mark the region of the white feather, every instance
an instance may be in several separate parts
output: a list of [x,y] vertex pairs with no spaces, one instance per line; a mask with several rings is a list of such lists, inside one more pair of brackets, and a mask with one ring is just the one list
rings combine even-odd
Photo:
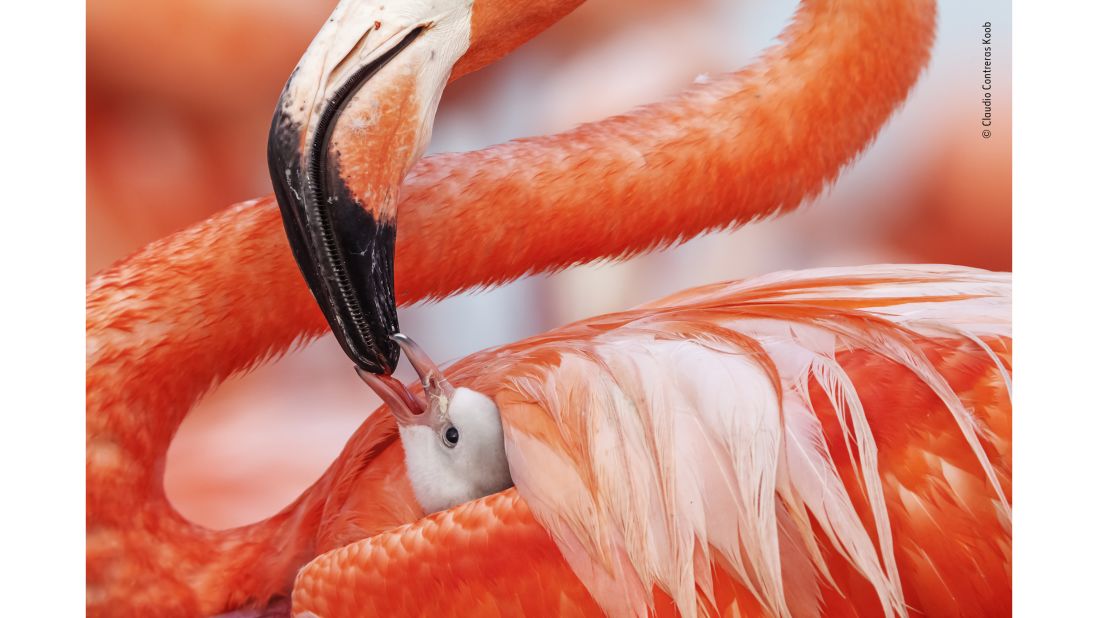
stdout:
[[[643,615],[652,607],[652,590],[663,589],[684,616],[695,616],[705,601],[715,603],[709,564],[717,563],[775,616],[819,614],[819,581],[834,584],[820,546],[825,543],[863,576],[875,590],[885,616],[907,616],[877,458],[877,445],[859,395],[836,355],[843,350],[864,349],[908,368],[932,389],[948,408],[999,497],[1004,526],[1009,526],[1010,508],[978,437],[979,425],[916,343],[919,337],[946,337],[979,345],[1009,381],[1008,371],[982,338],[1010,337],[1010,276],[954,267],[881,266],[782,273],[683,293],[603,321],[613,328],[574,326],[580,337],[545,338],[538,351],[555,350],[560,359],[508,381],[505,387],[530,404],[522,414],[543,414],[560,441],[553,447],[520,429],[526,424],[503,409],[508,458],[516,486],[596,600],[611,615]],[[809,379],[821,385],[841,424],[846,448],[857,473],[857,489],[871,504],[871,530],[862,522],[839,474],[808,394]],[[778,307],[833,307],[805,320],[784,318]],[[693,325],[695,336],[684,336],[683,324]]]

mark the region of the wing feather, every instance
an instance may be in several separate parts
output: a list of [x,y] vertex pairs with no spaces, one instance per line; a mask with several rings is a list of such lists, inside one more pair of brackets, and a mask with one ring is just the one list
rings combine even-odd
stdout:
[[858,615],[876,603],[884,616],[975,614],[997,616],[1010,610],[1010,276],[970,268],[883,266],[781,273],[698,288],[625,312],[603,316],[464,359],[449,370],[452,382],[494,395],[503,415],[507,453],[515,488],[326,553],[301,571],[295,588],[294,611],[330,616],[417,611],[431,615],[665,615],[795,616]]
[[[870,584],[885,616],[908,615],[873,422],[839,356],[861,350],[896,364],[918,377],[948,411],[992,489],[1004,525],[1009,526],[1010,504],[980,437],[986,431],[925,353],[926,347],[974,345],[977,355],[987,355],[1009,385],[1009,372],[984,339],[1010,337],[1010,276],[957,267],[877,267],[783,273],[699,289],[598,320],[569,327],[584,336],[569,339],[566,331],[538,342],[553,349],[552,361],[524,364],[519,353],[508,370],[522,378],[505,382],[506,401],[523,401],[521,416],[504,406],[505,429],[516,487],[554,538],[583,538],[589,542],[562,546],[562,552],[602,607],[613,615],[643,615],[652,608],[654,588],[666,592],[684,617],[714,605],[713,579],[696,566],[698,556],[728,573],[773,616],[819,613],[820,591],[805,584],[804,565],[811,565],[813,578],[836,587],[830,556],[837,556]],[[810,382],[820,385],[840,429],[843,460],[851,462],[851,480],[844,481],[809,393]],[[547,444],[579,456],[528,466],[520,454],[532,445],[530,426],[559,431]],[[563,478],[594,478],[594,482],[556,484],[557,466]],[[583,416],[585,432],[566,428],[579,414]]]

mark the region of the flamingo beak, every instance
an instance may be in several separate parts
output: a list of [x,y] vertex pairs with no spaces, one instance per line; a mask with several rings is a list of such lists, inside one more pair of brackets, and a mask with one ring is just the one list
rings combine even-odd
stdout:
[[376,393],[389,408],[399,424],[406,426],[421,424],[427,424],[427,416],[424,404],[410,392],[404,384],[390,375],[379,375],[368,372],[356,366],[356,371],[361,379]]
[[[414,425],[432,426],[437,417],[445,415],[449,401],[454,393],[454,389],[437,366],[415,342],[405,335],[397,333],[391,337],[404,352],[420,379],[427,399],[426,403],[411,393],[403,383],[389,375],[376,375],[356,367],[359,376],[387,405],[400,424],[405,426]],[[426,414],[427,409],[436,414]]]
[[445,0],[430,3],[407,0],[342,0],[311,44],[283,90],[272,121],[268,145],[269,169],[291,248],[302,273],[342,348],[359,369],[389,376],[399,360],[400,347],[389,337],[399,331],[393,276],[398,188],[427,144],[437,104],[454,63],[469,46],[470,3],[466,0]]
[[454,390],[442,372],[419,345],[406,335],[398,333],[393,335],[392,339],[398,344],[420,379],[425,393],[430,400],[437,400],[441,398],[449,399],[453,396]]

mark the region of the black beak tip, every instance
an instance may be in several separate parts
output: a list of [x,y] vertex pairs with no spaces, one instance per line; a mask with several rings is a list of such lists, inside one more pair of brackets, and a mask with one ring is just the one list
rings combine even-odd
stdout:
[[330,166],[322,184],[306,179],[307,166],[299,155],[298,143],[299,126],[277,112],[271,130],[268,151],[270,172],[291,249],[305,279],[341,346],[357,367],[375,374],[390,375],[396,367],[401,353],[400,348],[390,337],[399,331],[393,281],[393,259],[396,229],[393,221],[379,220],[357,203],[339,173],[338,165]]
[[374,340],[376,348],[368,355],[360,354],[351,354],[352,358],[355,362],[357,370],[383,375],[390,375],[394,372],[400,358],[400,348],[386,336]]

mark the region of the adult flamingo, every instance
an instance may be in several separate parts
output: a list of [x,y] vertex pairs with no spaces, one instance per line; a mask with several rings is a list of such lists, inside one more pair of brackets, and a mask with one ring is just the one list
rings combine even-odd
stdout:
[[[788,209],[817,193],[869,141],[914,82],[926,59],[933,29],[933,3],[805,2],[778,49],[768,52],[756,66],[693,89],[673,100],[556,136],[518,141],[476,153],[438,157],[419,163],[401,189],[396,299],[405,303],[602,257],[621,256]],[[290,260],[271,199],[248,202],[148,248],[91,280],[88,292],[88,604],[93,612],[206,614],[244,606],[259,606],[288,590],[299,567],[317,554],[416,520],[423,515],[405,478],[395,424],[387,415],[372,416],[321,480],[281,514],[253,526],[222,532],[207,531],[180,518],[164,498],[161,478],[164,454],[175,430],[197,398],[220,380],[283,351],[296,339],[318,335],[324,324]],[[331,167],[353,201],[378,190],[391,192],[415,157],[447,70],[434,68],[434,91],[399,81],[379,82],[390,103],[412,102],[416,113],[376,129],[406,148],[399,155],[365,159],[378,142],[339,141],[364,126],[351,123],[329,135],[353,165]],[[572,8],[577,2],[533,2],[521,7],[483,0],[455,9],[468,44],[448,42],[442,60],[415,44],[440,40],[415,36],[394,62],[454,62],[452,78],[490,62]],[[291,217],[287,224],[307,276],[329,316],[349,308],[331,301],[339,288],[323,288],[317,245],[309,245],[310,220],[296,229]],[[341,342],[361,366],[385,371],[395,358],[385,339],[337,329]],[[541,530],[513,492],[485,502],[498,515],[505,535]],[[365,24],[409,35],[437,15],[400,13],[405,22],[357,19],[358,36],[345,39],[352,49],[367,38]],[[542,530],[538,548],[563,579],[571,572]],[[383,304],[364,324],[380,336],[394,327],[391,308]],[[351,290],[351,297],[384,300],[389,283],[383,272],[370,290]],[[391,200],[370,203],[373,225],[392,218]],[[364,64],[326,65],[347,77],[370,65]],[[901,612],[893,586],[881,607]],[[421,34],[455,32],[450,26],[420,30]],[[385,264],[385,234],[374,254]],[[306,186],[291,176],[284,192]],[[361,218],[343,233],[363,231]],[[342,83],[317,82],[337,93]],[[364,8],[352,1],[338,11]],[[595,607],[580,595],[577,607]]]

